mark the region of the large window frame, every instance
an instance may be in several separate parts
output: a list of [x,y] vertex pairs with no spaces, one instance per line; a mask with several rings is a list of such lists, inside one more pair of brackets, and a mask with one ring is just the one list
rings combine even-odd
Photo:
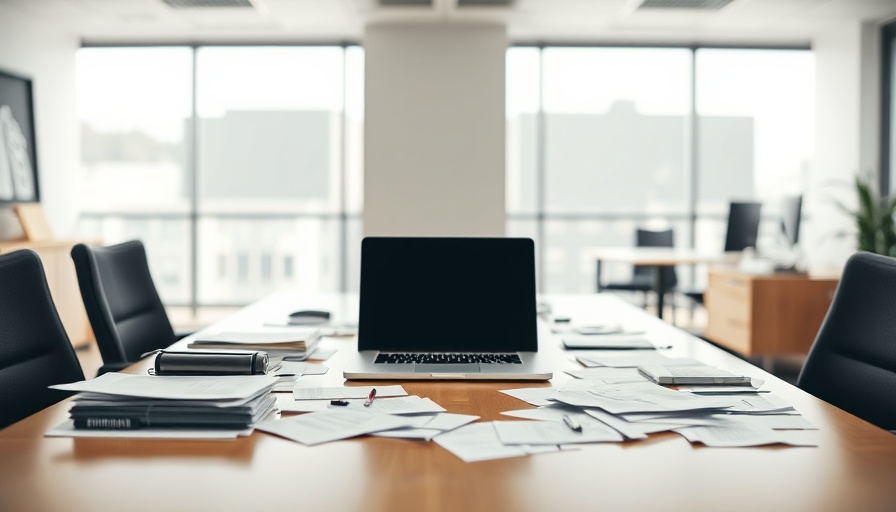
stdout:
[[[338,227],[337,271],[339,292],[350,292],[352,271],[349,267],[350,223],[363,221],[361,211],[349,212],[346,180],[349,178],[348,115],[349,92],[346,80],[349,65],[348,50],[353,47],[364,48],[358,42],[345,40],[336,42],[282,43],[261,43],[253,44],[224,42],[196,44],[164,43],[126,44],[83,43],[80,48],[159,48],[172,47],[189,49],[192,57],[190,130],[185,134],[185,141],[188,147],[186,164],[184,169],[190,186],[188,212],[139,211],[117,211],[105,209],[101,211],[82,210],[77,218],[79,224],[85,221],[101,221],[110,218],[134,221],[178,220],[187,222],[190,242],[189,266],[190,270],[189,297],[187,302],[166,300],[166,306],[189,307],[195,316],[200,307],[242,307],[246,301],[205,303],[200,302],[199,277],[199,239],[200,223],[205,220],[248,220],[252,221],[299,220],[314,220],[322,222],[336,222]],[[278,213],[274,212],[211,213],[201,211],[200,169],[198,145],[200,141],[201,119],[198,110],[198,54],[200,49],[212,47],[240,47],[244,48],[285,47],[331,47],[340,48],[342,52],[342,73],[343,81],[338,145],[341,156],[338,168],[339,182],[338,201],[338,211]]]
[[[536,48],[539,53],[539,77],[538,108],[535,114],[535,138],[536,144],[534,212],[507,212],[506,217],[508,224],[514,221],[527,221],[535,223],[537,274],[538,289],[545,292],[546,260],[546,223],[553,221],[626,221],[641,222],[661,218],[671,224],[685,222],[689,228],[686,247],[695,248],[698,221],[707,221],[725,222],[727,213],[698,213],[699,185],[699,159],[694,156],[699,154],[699,118],[697,96],[697,51],[707,49],[789,51],[811,51],[811,45],[689,45],[667,44],[600,44],[571,42],[562,44],[528,43],[513,44],[509,48]],[[598,48],[685,49],[691,52],[690,84],[691,88],[688,139],[687,143],[690,153],[689,164],[685,170],[689,193],[686,202],[687,211],[683,213],[671,213],[659,215],[644,213],[568,213],[547,211],[545,186],[547,182],[546,147],[546,123],[544,75],[544,50],[550,48]],[[763,213],[763,221],[773,221],[777,218],[774,214]],[[690,273],[689,286],[695,286],[695,273]]]

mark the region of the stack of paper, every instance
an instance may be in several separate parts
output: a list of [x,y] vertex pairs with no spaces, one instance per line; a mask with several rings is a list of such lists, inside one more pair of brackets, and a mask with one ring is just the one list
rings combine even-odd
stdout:
[[307,357],[314,349],[321,337],[321,330],[313,328],[295,328],[263,331],[232,331],[201,335],[187,346],[193,349],[216,349],[259,350],[267,352],[273,361],[279,362],[284,356],[293,359],[302,359]]
[[[278,380],[268,376],[156,376],[109,373],[90,381],[51,386],[56,389],[79,392],[70,411],[71,421],[47,435],[76,435],[87,432],[94,437],[102,434],[124,437],[177,437],[177,432],[182,432],[187,437],[230,437],[249,434],[254,424],[275,411],[276,400],[270,392]],[[135,436],[129,436],[128,432],[141,431]]]
[[659,347],[653,343],[642,333],[613,333],[615,334],[591,335],[567,335],[562,337],[562,341],[567,349],[590,349],[613,350],[654,350],[658,348],[668,348],[667,346]]

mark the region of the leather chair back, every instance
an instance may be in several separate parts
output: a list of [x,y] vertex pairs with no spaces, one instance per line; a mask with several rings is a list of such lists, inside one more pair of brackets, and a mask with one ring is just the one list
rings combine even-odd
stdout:
[[93,247],[78,243],[70,252],[76,268],[82,298],[104,362],[104,370],[108,370],[108,366],[119,367],[139,360],[141,355],[150,351],[167,347],[175,341],[175,334],[154,284],[150,271],[144,246],[140,241],[131,241],[120,244],[104,247]]
[[21,250],[0,256],[0,429],[5,427],[68,397],[71,393],[48,389],[51,385],[85,380],[82,369],[61,322],[50,293],[42,264],[37,254],[29,250]]
[[798,386],[815,396],[887,430],[896,430],[896,259],[863,252],[852,255],[846,265],[832,303],[816,337],[798,381]]

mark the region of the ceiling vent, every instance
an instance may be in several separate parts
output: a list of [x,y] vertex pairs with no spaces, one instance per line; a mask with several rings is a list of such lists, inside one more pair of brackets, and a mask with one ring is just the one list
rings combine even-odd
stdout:
[[379,0],[379,5],[387,7],[432,7],[433,3],[433,0]]
[[731,3],[734,0],[644,0],[638,8],[638,10],[657,9],[695,10],[699,10],[710,11],[719,10]]
[[508,7],[514,3],[514,0],[458,0],[458,7]]
[[194,9],[217,8],[255,8],[251,0],[161,0],[162,2],[175,9]]

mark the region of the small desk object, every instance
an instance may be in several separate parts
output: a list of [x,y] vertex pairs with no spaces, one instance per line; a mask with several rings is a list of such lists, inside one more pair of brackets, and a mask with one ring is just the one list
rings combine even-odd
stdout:
[[603,261],[650,266],[654,266],[654,291],[657,296],[657,316],[663,319],[664,298],[666,291],[662,278],[661,267],[681,265],[712,264],[723,263],[735,261],[740,255],[736,253],[707,253],[688,249],[674,248],[640,247],[609,247],[592,249],[588,252],[589,256],[596,260],[596,291],[601,292],[601,270]]
[[[465,463],[435,443],[368,436],[310,447],[258,431],[247,437],[225,441],[44,438],[43,433],[66,419],[71,400],[56,404],[0,431],[0,511],[127,511],[131,512],[284,510],[367,511],[591,511],[596,510],[725,511],[803,510],[812,511],[896,511],[896,436],[811,396],[731,354],[670,325],[612,295],[543,296],[555,313],[585,323],[608,317],[674,346],[663,352],[672,357],[690,357],[731,372],[765,380],[764,388],[792,405],[819,430],[818,447],[709,448],[693,445],[677,433],[657,433],[642,441],[588,444],[553,454]],[[443,381],[400,382],[409,394],[430,398],[450,412],[480,416],[482,421],[513,420],[500,412],[531,407],[499,391],[517,388],[561,386],[575,379],[564,371],[582,368],[543,321],[539,326],[539,349],[546,354],[555,373],[551,383]],[[351,313],[343,317],[338,302],[279,293],[246,308],[208,329],[245,330],[302,309],[328,309],[338,321],[351,321]],[[354,337],[333,337],[321,342],[339,350],[324,363],[330,370],[324,375],[302,375],[301,381],[309,386],[353,386],[342,378],[343,369],[358,344]],[[152,357],[134,364],[128,371],[145,374]],[[347,301],[357,315],[357,296]],[[293,401],[290,393],[278,393],[280,400]],[[194,335],[174,345],[182,348]],[[381,381],[376,386],[396,383]]]
[[705,337],[740,354],[747,356],[807,354],[830,305],[838,283],[837,278],[817,278],[798,273],[779,273],[763,275],[751,274],[728,268],[716,268],[709,271],[708,285],[705,294],[705,305],[707,312],[707,323],[704,333]]

